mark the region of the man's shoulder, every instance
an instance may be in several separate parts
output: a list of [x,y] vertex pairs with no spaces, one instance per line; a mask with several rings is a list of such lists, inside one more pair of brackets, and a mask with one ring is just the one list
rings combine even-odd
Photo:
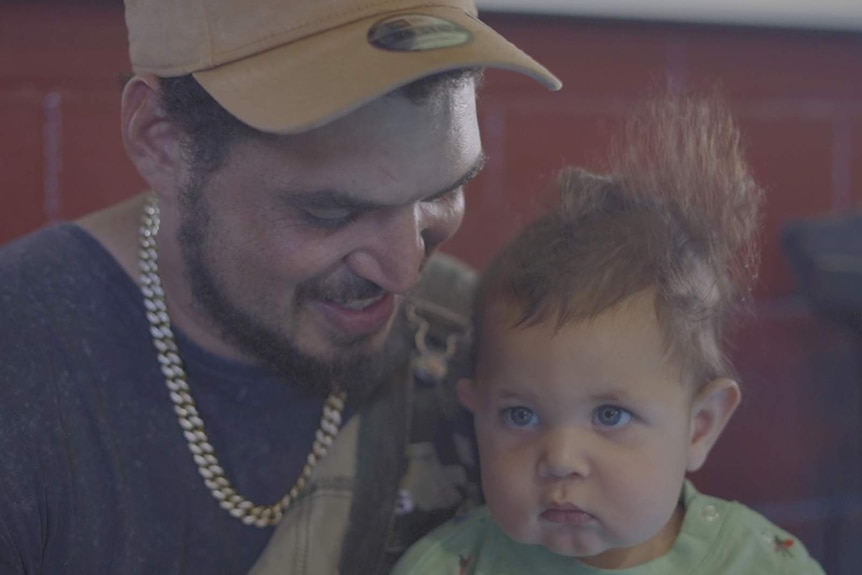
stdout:
[[31,233],[0,247],[0,307],[8,313],[28,304],[60,304],[77,294],[86,293],[91,301],[101,296],[94,288],[111,285],[119,281],[132,282],[107,250],[93,237],[77,225],[70,223],[59,223]]
[[108,264],[110,257],[93,238],[76,225],[69,223],[59,223],[33,232],[0,247],[0,290],[8,298],[18,294],[31,296],[43,289],[48,289],[52,286],[68,286],[78,281],[78,277],[70,272],[77,267],[84,265],[91,267]]
[[57,385],[74,371],[87,370],[104,348],[103,343],[118,342],[117,332],[139,319],[128,311],[138,309],[137,289],[134,283],[95,239],[74,224],[64,223],[45,228],[14,241],[0,248],[0,346],[4,358],[0,372],[0,384],[34,392],[31,386]]
[[29,333],[42,331],[48,323],[58,316],[63,304],[63,297],[74,283],[75,279],[68,271],[72,261],[81,258],[76,256],[79,240],[71,224],[59,224],[29,234],[0,247],[0,318],[0,343],[6,350],[7,359],[14,357],[9,347],[17,345],[30,346],[30,342],[24,343]]
[[0,247],[0,261],[5,265],[10,265],[14,263],[22,263],[22,258],[43,254],[48,255],[52,253],[57,249],[61,249],[70,241],[75,241],[79,229],[76,225],[69,222],[62,222],[40,228],[22,236],[13,239]]

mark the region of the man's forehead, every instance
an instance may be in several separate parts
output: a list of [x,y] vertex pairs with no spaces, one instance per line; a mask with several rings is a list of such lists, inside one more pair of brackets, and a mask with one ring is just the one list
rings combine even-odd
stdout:
[[465,82],[443,89],[438,89],[420,99],[412,99],[400,92],[395,92],[385,97],[373,101],[349,114],[311,131],[299,134],[300,138],[323,140],[332,138],[341,139],[347,134],[365,134],[369,135],[408,132],[406,124],[411,120],[415,123],[433,124],[443,128],[448,122],[461,123],[474,120],[476,113],[476,90],[472,83]]
[[403,98],[377,102],[357,112],[316,130],[289,136],[275,136],[248,143],[250,148],[237,159],[259,160],[261,169],[267,170],[266,178],[273,187],[311,192],[327,189],[364,196],[373,201],[392,203],[387,197],[392,195],[386,188],[399,186],[407,189],[411,199],[429,197],[455,188],[469,181],[480,171],[484,160],[473,91],[459,88],[459,94],[446,95],[444,104],[415,104]]

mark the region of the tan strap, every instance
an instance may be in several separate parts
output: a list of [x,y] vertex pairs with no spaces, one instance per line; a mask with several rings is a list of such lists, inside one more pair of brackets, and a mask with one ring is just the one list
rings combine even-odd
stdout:
[[361,415],[356,415],[347,422],[337,437],[326,457],[316,466],[310,486],[301,497],[290,506],[273,534],[263,553],[250,571],[248,575],[333,575],[337,573],[343,539],[349,522],[349,516],[353,498],[353,482],[356,472],[356,457]]

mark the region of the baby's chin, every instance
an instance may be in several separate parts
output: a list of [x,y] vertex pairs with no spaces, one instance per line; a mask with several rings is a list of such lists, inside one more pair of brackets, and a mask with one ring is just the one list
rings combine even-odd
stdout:
[[634,541],[623,541],[619,534],[610,532],[597,519],[589,524],[578,527],[562,527],[549,525],[540,520],[533,522],[526,521],[520,522],[503,523],[498,520],[498,525],[513,541],[526,545],[541,547],[556,555],[574,560],[601,569],[617,569],[633,567],[645,563],[662,555],[667,551],[662,542],[656,540],[653,534]]
[[504,532],[515,542],[526,545],[541,547],[556,555],[586,562],[592,557],[597,556],[610,550],[608,546],[597,540],[592,534],[576,536],[572,534],[550,533],[538,523],[531,525],[522,525],[512,526],[500,525]]
[[651,544],[613,545],[606,541],[594,541],[592,546],[588,544],[579,546],[549,541],[542,545],[557,555],[568,557],[595,568],[607,570],[626,569],[645,564],[663,555],[665,551]]
[[606,546],[592,545],[578,544],[567,541],[564,542],[553,539],[549,540],[547,539],[534,543],[543,547],[556,555],[587,563],[592,559],[610,550]]

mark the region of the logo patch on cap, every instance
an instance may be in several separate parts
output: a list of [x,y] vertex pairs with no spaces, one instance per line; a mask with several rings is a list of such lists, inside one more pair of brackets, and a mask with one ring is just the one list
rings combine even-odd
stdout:
[[466,44],[472,40],[471,32],[458,24],[442,18],[431,16],[414,14],[396,16],[379,21],[370,28],[368,34],[368,42],[378,48],[391,51],[420,51],[438,49]]

